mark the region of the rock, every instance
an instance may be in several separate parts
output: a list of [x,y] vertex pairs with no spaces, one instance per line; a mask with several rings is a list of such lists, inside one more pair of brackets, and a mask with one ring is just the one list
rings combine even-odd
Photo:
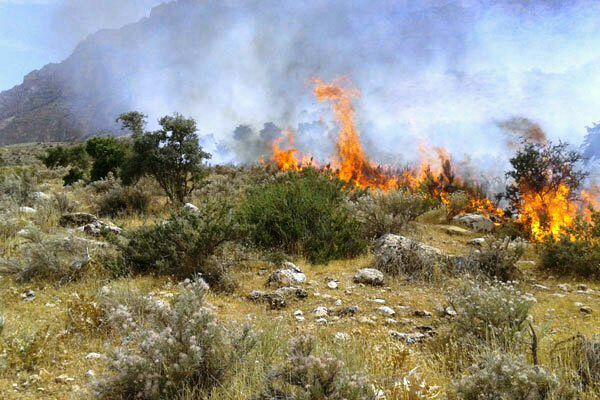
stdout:
[[387,316],[392,316],[396,314],[396,312],[390,307],[386,306],[382,306],[377,309],[378,312]]
[[62,215],[59,221],[60,226],[65,227],[80,227],[98,221],[98,217],[92,214],[80,212],[74,213],[67,213]]
[[94,236],[101,236],[105,232],[109,232],[118,235],[122,233],[122,229],[113,224],[109,222],[104,222],[100,220],[95,221],[85,225],[79,229],[89,235]]
[[19,207],[19,212],[23,213],[24,214],[32,215],[37,213],[37,210],[33,208],[25,206],[21,206],[23,207]]
[[380,271],[376,269],[371,268],[359,269],[354,276],[353,281],[356,283],[360,283],[375,286],[379,286],[383,285],[384,281],[384,274]]
[[416,333],[407,333],[394,331],[390,331],[389,333],[392,338],[403,341],[407,344],[412,344],[421,342],[427,338],[427,335],[418,332]]
[[90,352],[85,357],[86,360],[96,360],[102,358],[102,356],[100,353]]
[[414,313],[415,316],[418,317],[423,317],[427,318],[432,316],[432,313],[428,311],[424,310],[416,310]]
[[34,300],[36,296],[35,292],[32,290],[27,290],[27,291],[21,294],[21,299],[22,297],[23,301],[30,302]]
[[328,315],[328,310],[326,307],[320,306],[316,308],[315,308],[312,313],[316,318],[320,318],[325,317]]
[[63,374],[56,377],[55,378],[55,382],[59,384],[65,384],[73,382],[75,379],[66,375],[67,374]]
[[453,317],[457,315],[457,313],[454,309],[453,307],[449,306],[444,309],[444,313],[446,316]]
[[447,234],[451,235],[462,236],[466,236],[472,233],[469,230],[459,227],[451,225],[441,225],[440,228],[443,231]]
[[300,310],[296,310],[293,314],[295,319],[300,322],[304,321],[305,319],[305,318],[302,311]]
[[392,318],[388,318],[385,320],[386,324],[390,325],[394,325],[398,323],[398,321],[396,319]]
[[551,290],[548,287],[540,284],[533,284],[532,286],[537,289],[546,291]]
[[494,224],[492,220],[486,216],[478,213],[470,213],[468,214],[460,215],[453,218],[453,221],[460,223],[480,232],[490,232],[494,229]]
[[51,200],[52,197],[49,195],[43,192],[38,192],[40,191],[31,193],[31,199],[35,201],[47,201]]
[[335,281],[330,281],[327,283],[327,287],[330,289],[337,289],[338,287],[338,283]]
[[358,313],[359,309],[359,307],[355,305],[356,306],[345,307],[341,309],[336,311],[337,316],[343,317],[348,316],[353,316]]
[[557,286],[561,291],[565,292],[569,292],[570,287],[569,286],[568,284],[564,283],[562,284],[557,285]]
[[480,247],[484,245],[486,241],[485,238],[476,238],[466,242],[470,245]]
[[263,291],[257,290],[253,290],[248,296],[248,298],[252,301],[263,301],[267,295],[267,293]]
[[317,324],[322,325],[326,325],[328,322],[329,321],[325,318],[319,318],[314,322]]
[[306,280],[306,275],[295,265],[286,261],[283,268],[275,271],[269,276],[267,284],[270,286],[292,286],[295,284],[304,283]]
[[438,249],[399,235],[387,234],[376,241],[375,245],[374,255],[375,257],[375,267],[383,271],[394,271],[400,274],[414,269],[415,267],[410,259],[418,258],[425,265],[433,265],[446,259],[445,255]]
[[376,323],[374,320],[368,317],[363,317],[365,316],[358,318],[359,323],[364,324],[371,325],[375,325]]
[[346,333],[342,332],[336,332],[334,335],[334,340],[341,342],[345,342],[349,340],[350,340],[350,335]]
[[582,314],[588,315],[592,314],[593,311],[591,307],[589,306],[584,305],[580,307],[579,310]]
[[199,212],[199,209],[194,204],[190,203],[185,203],[183,207],[182,206],[183,210],[188,212],[195,213]]
[[283,287],[276,289],[273,293],[274,295],[284,297],[282,298],[288,299],[292,298],[303,299],[308,296],[308,292],[302,288],[290,286]]
[[342,305],[343,303],[341,299],[337,299],[334,304],[334,305],[338,307]]
[[588,286],[585,284],[580,284],[582,283],[578,284],[577,283],[576,290],[579,291],[584,292],[588,292],[589,290]]
[[85,373],[85,377],[89,379],[93,379],[95,378],[95,374],[93,370],[89,370]]
[[376,298],[372,299],[368,299],[369,302],[371,302],[379,304],[384,304],[387,302],[384,299]]

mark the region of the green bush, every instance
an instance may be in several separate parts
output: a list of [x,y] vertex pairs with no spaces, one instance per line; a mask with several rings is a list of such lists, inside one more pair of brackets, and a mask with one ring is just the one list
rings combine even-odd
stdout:
[[189,277],[199,272],[212,287],[225,290],[232,288],[232,282],[227,268],[215,259],[215,254],[221,245],[228,241],[234,240],[236,232],[232,209],[229,205],[219,202],[207,202],[199,206],[199,212],[184,212],[179,215],[174,215],[168,220],[151,227],[144,227],[130,234],[128,244],[123,247],[123,261],[133,273],[151,273]]
[[448,222],[454,217],[463,211],[468,207],[469,203],[469,197],[466,193],[462,191],[458,191],[453,193],[449,195],[447,204],[446,205],[446,215]]
[[88,140],[85,146],[85,150],[93,159],[90,175],[90,179],[94,181],[106,178],[110,172],[118,177],[120,169],[124,162],[129,151],[129,143],[123,140],[118,140],[112,137],[97,137]]
[[124,187],[117,186],[102,195],[97,199],[97,203],[99,210],[99,214],[112,217],[123,214],[129,214],[133,213],[146,214],[151,204],[152,196],[142,188],[138,186]]
[[413,193],[402,190],[396,190],[387,192],[376,191],[363,195],[353,202],[349,202],[349,210],[354,215],[361,224],[364,237],[368,239],[375,239],[387,233],[399,233],[406,224],[434,207],[435,201],[430,197],[420,193]]
[[86,177],[86,175],[85,171],[77,167],[74,167],[70,168],[68,173],[63,178],[63,180],[64,186],[68,186],[78,182],[81,181],[85,181]]
[[157,298],[145,297],[135,302],[144,308],[143,319],[137,317],[127,305],[120,304],[108,311],[110,325],[124,329],[125,339],[120,346],[108,356],[108,372],[93,385],[94,394],[101,399],[172,399],[187,392],[192,392],[202,398],[216,387],[226,385],[236,366],[253,347],[255,341],[247,328],[237,332],[224,326],[216,320],[210,308],[206,307],[204,300],[208,287],[203,280],[191,281],[187,280],[180,284],[180,290],[170,306]]
[[334,259],[352,257],[364,251],[366,244],[361,237],[360,224],[344,205],[346,200],[343,183],[331,176],[327,176],[314,170],[310,169],[297,173],[289,173],[272,182],[253,188],[239,209],[239,219],[249,230],[249,236],[252,242],[262,248],[282,250],[290,254],[304,255],[312,263],[325,262]]
[[541,264],[541,268],[560,274],[575,275],[596,279],[600,279],[600,212],[595,211],[592,214],[591,222],[585,222],[580,219],[577,220],[575,225],[564,235],[557,240],[550,236],[545,239],[539,246],[539,251]]
[[328,353],[320,357],[313,355],[316,343],[315,338],[310,336],[301,336],[291,342],[291,349],[284,364],[269,373],[265,391],[259,396],[259,400],[374,400],[379,398],[374,389],[362,375],[350,375],[345,369],[344,363]]

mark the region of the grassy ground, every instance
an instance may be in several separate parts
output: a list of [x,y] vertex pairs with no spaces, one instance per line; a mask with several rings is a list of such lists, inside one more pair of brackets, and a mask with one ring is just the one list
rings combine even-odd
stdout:
[[[233,271],[239,286],[230,294],[209,293],[208,301],[215,306],[219,320],[234,326],[250,323],[259,335],[259,343],[229,386],[216,389],[212,399],[246,399],[257,393],[269,366],[281,360],[289,338],[308,332],[317,336],[321,350],[334,353],[353,369],[365,372],[377,386],[386,388],[387,399],[414,399],[406,383],[396,384],[406,378],[415,387],[423,386],[424,398],[442,398],[454,376],[443,366],[447,355],[428,344],[406,345],[390,337],[390,331],[417,332],[421,326],[430,326],[436,331],[443,331],[449,320],[437,310],[446,305],[445,293],[456,284],[456,278],[443,278],[427,283],[388,278],[383,288],[353,284],[352,278],[356,270],[370,266],[373,260],[369,254],[356,259],[332,262],[327,265],[311,265],[301,260],[294,260],[307,275],[308,298],[293,302],[281,310],[271,310],[264,304],[249,301],[247,297],[252,290],[264,288],[271,265],[260,261],[246,263]],[[103,357],[96,359],[90,353],[106,354],[119,343],[119,337],[109,329],[99,329],[93,324],[98,312],[94,296],[106,285],[128,289],[168,300],[176,290],[176,282],[168,278],[144,276],[111,280],[98,264],[93,261],[89,272],[79,281],[60,286],[42,283],[18,283],[12,275],[0,276],[0,314],[5,317],[3,354],[12,364],[0,373],[0,397],[4,399],[75,399],[91,397],[88,389],[91,375],[100,376],[106,367]],[[571,278],[557,278],[540,273],[535,266],[535,253],[530,249],[521,264],[523,275],[520,284],[523,290],[532,294],[538,300],[533,309],[533,320],[540,338],[540,364],[551,366],[554,345],[579,333],[589,336],[600,332],[600,284]],[[466,254],[472,249],[466,242],[480,235],[473,233],[463,235],[449,234],[441,221],[430,215],[409,226],[406,235],[452,254]],[[325,306],[332,311],[347,306],[359,306],[359,311],[355,317],[328,318],[328,324],[319,324],[311,313],[317,306]],[[3,251],[0,257],[9,258],[18,254],[19,245],[24,239],[12,236],[0,238]],[[125,229],[151,223],[161,217],[160,209],[153,218],[121,217],[114,221]],[[77,210],[94,210],[83,189],[74,188],[67,195],[79,202]],[[63,192],[59,172],[40,183],[45,192]],[[66,229],[58,227],[55,215],[39,224],[45,234],[66,234]],[[377,309],[383,305],[372,299],[381,299],[396,311],[395,322],[388,321]],[[592,314],[580,313],[578,302],[591,307]],[[586,293],[574,291],[580,282],[592,289]],[[36,292],[33,301],[25,301],[22,296],[29,290]],[[432,317],[418,317],[413,314],[418,310],[431,311]],[[301,310],[306,320],[298,322],[294,315],[295,310]],[[563,283],[570,284],[571,291],[565,293],[556,286]],[[328,289],[327,284],[331,279],[340,282],[337,289]],[[25,224],[41,217],[20,215]],[[349,340],[336,340],[336,333],[348,333]],[[586,399],[596,399],[600,396],[588,393]]]

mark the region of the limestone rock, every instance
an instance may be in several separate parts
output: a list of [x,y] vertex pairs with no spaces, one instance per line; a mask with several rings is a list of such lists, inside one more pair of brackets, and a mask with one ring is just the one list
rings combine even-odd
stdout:
[[372,268],[359,269],[354,276],[353,281],[356,283],[360,283],[375,286],[379,286],[383,285],[384,281],[384,274],[380,271],[376,269]]

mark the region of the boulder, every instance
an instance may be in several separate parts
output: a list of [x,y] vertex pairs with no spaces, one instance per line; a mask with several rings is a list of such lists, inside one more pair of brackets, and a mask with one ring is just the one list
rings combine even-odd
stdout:
[[270,286],[280,287],[285,286],[292,286],[296,284],[304,283],[306,280],[306,276],[297,266],[289,262],[284,263],[284,268],[275,271],[269,276],[267,284]]
[[122,233],[122,229],[113,224],[109,222],[105,222],[98,220],[94,221],[94,222],[87,224],[80,228],[84,232],[92,236],[101,236],[103,232],[109,232],[117,235]]
[[421,342],[427,338],[427,335],[423,333],[418,332],[414,333],[407,333],[394,331],[390,331],[390,336],[395,339],[398,340],[405,342],[407,344],[412,344]]
[[81,227],[98,221],[98,217],[92,214],[80,212],[76,212],[74,213],[68,213],[62,215],[59,221],[60,226],[65,227]]
[[360,283],[375,286],[382,286],[384,282],[384,274],[377,269],[371,268],[359,269],[354,276],[353,281],[356,283]]
[[23,206],[21,207],[19,207],[19,212],[25,214],[32,215],[37,213],[37,210],[31,207]]
[[449,225],[443,225],[439,227],[442,231],[449,235],[464,236],[470,235],[471,231],[468,230],[457,226]]
[[426,274],[433,270],[433,266],[448,259],[439,249],[410,239],[402,236],[391,234],[387,234],[380,238],[376,243],[374,253],[375,259],[375,263],[374,267],[378,269],[394,275],[400,275],[404,274],[409,276]]
[[473,229],[480,232],[490,232],[494,229],[494,224],[492,220],[488,217],[482,214],[476,213],[467,213],[469,214],[460,215],[453,218],[453,221],[460,223]]
[[480,247],[484,245],[486,241],[485,238],[476,238],[467,242],[467,244],[478,247]]
[[183,211],[184,210],[188,212],[195,213],[199,212],[199,209],[194,204],[190,203],[186,203],[183,207]]
[[31,195],[31,199],[35,201],[44,202],[42,201],[47,201],[51,200],[52,197],[49,195],[43,192],[38,192],[40,191],[36,192],[33,192]]

